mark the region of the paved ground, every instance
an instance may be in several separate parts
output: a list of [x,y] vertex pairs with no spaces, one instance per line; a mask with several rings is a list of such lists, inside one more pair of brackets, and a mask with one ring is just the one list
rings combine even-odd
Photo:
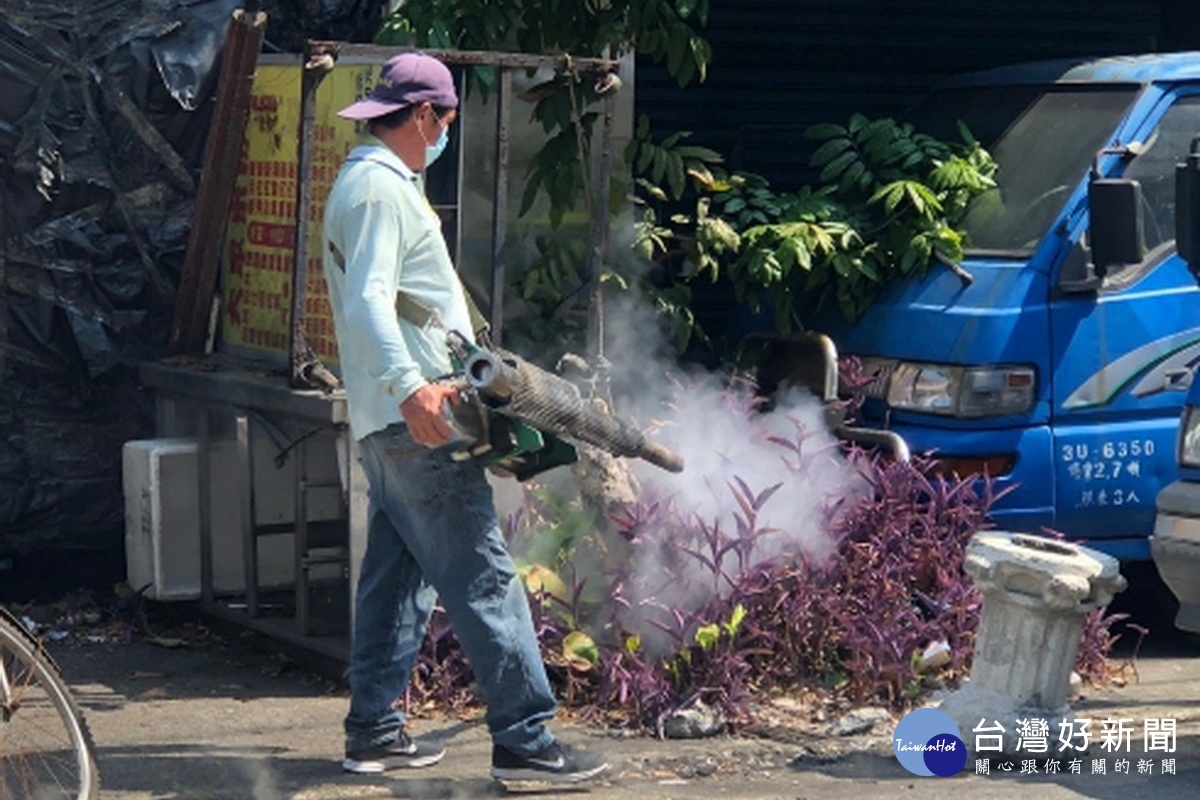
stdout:
[[[489,744],[477,720],[435,719],[416,722],[417,733],[444,738],[450,752],[443,763],[431,769],[384,778],[348,776],[339,771],[341,748],[340,722],[346,706],[344,690],[235,635],[199,649],[175,649],[147,643],[56,645],[55,653],[83,703],[98,746],[104,800],[298,800],[493,797],[516,793],[487,778]],[[920,778],[903,771],[887,749],[894,724],[881,725],[874,751],[838,756],[836,751],[870,746],[869,736],[833,741],[782,731],[772,739],[741,736],[686,742],[662,742],[645,738],[620,738],[587,726],[559,725],[556,729],[568,740],[606,751],[615,766],[606,781],[578,795],[593,798],[767,798],[821,800],[828,798],[1060,798],[1197,797],[1200,784],[1200,657],[1200,645],[1161,635],[1139,661],[1139,680],[1127,687],[1097,691],[1076,704],[1076,709],[1137,719],[1174,718],[1178,723],[1177,775],[1161,775],[1158,753],[1152,775],[1137,775],[1140,741],[1135,737],[1131,775],[1113,774],[1115,758],[1107,758],[1107,775],[1092,775],[1089,761],[1079,775],[978,774],[972,768],[951,779]],[[560,790],[529,791],[519,792],[548,798],[574,795]]]

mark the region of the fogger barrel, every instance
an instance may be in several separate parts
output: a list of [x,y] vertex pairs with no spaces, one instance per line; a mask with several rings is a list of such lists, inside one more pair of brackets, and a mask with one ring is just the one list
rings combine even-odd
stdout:
[[683,472],[683,458],[666,448],[648,441],[642,433],[630,424],[604,411],[600,404],[585,401],[576,386],[510,353],[499,354],[481,350],[472,354],[465,363],[465,372],[468,380],[487,404],[502,408],[503,412],[560,437],[585,442],[619,456],[638,457],[671,472]]

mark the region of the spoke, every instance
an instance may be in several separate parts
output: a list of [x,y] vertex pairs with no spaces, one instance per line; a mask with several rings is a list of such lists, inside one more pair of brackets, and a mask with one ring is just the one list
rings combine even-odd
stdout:
[[86,800],[95,796],[95,772],[86,735],[67,689],[40,642],[33,642],[0,616],[0,691],[5,696],[7,717],[0,725],[0,800]]
[[9,707],[11,695],[10,683],[8,677],[9,669],[5,659],[0,658],[0,707],[6,709]]

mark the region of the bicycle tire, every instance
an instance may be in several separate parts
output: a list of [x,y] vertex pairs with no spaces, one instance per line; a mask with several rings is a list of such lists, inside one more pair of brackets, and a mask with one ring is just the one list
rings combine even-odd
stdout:
[[95,800],[99,792],[99,777],[92,736],[77,704],[58,667],[39,641],[5,610],[0,608],[0,683],[0,708],[0,800]]

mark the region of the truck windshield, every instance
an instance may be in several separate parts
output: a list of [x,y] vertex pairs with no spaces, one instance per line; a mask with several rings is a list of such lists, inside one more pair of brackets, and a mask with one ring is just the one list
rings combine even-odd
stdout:
[[1138,85],[1108,85],[1096,86],[1060,85],[1042,86],[980,86],[946,89],[927,96],[906,117],[917,130],[945,140],[959,140],[956,123],[961,120],[998,162],[997,187],[973,199],[963,223],[968,235],[967,252],[1029,256],[1086,172],[1096,151],[1108,144],[1137,93]]

